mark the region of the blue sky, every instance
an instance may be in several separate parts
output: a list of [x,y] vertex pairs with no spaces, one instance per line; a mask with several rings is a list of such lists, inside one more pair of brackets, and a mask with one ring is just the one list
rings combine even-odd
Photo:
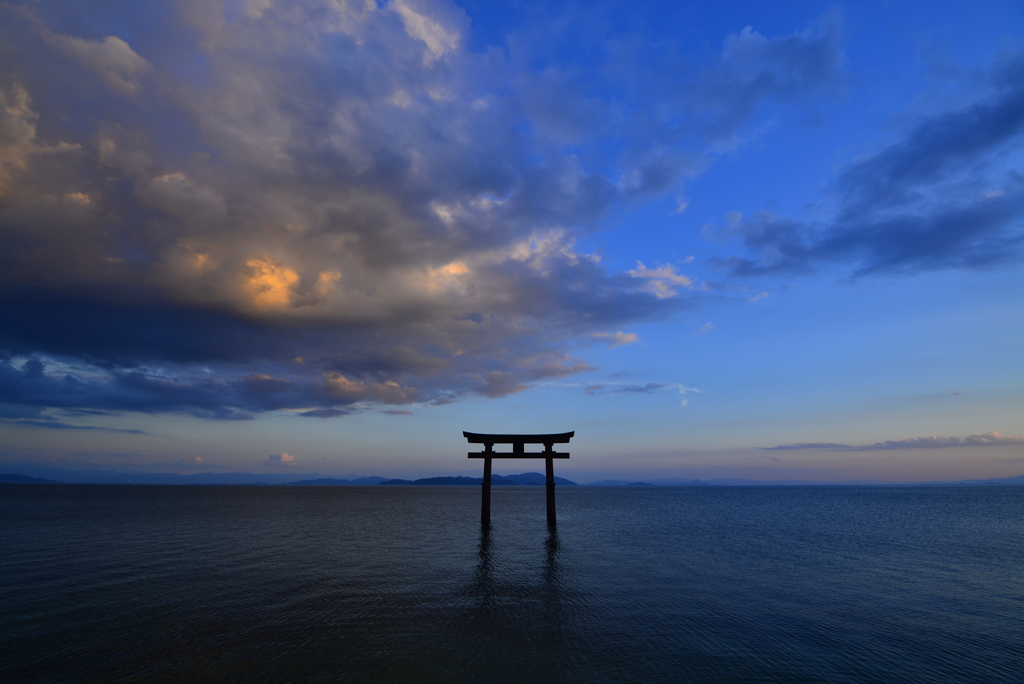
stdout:
[[1024,272],[1024,10],[1019,3],[671,3],[369,2],[240,0],[233,2],[27,2],[6,4],[0,34],[0,464],[138,470],[355,473],[400,476],[473,473],[460,432],[576,432],[566,477],[926,480],[1015,476],[1024,472]]

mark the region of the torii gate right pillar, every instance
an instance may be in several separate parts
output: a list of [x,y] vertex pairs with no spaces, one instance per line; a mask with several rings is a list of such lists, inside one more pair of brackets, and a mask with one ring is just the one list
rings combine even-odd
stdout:
[[[486,527],[490,524],[491,477],[492,473],[492,458],[485,456],[484,465],[482,487],[481,514],[481,524]],[[487,443],[487,451],[490,452],[492,445]]]
[[[555,486],[553,466],[553,458],[549,456],[545,458],[546,472],[546,498],[547,520],[549,524],[556,524],[555,492]],[[552,443],[545,443],[545,453],[552,453]]]

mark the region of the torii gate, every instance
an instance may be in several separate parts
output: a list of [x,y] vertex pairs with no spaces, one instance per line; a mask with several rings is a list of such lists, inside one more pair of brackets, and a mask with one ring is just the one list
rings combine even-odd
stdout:
[[[553,444],[568,443],[575,433],[571,432],[552,434],[482,434],[463,431],[464,435],[471,444],[484,444],[485,452],[469,452],[468,458],[484,458],[482,490],[481,521],[482,525],[490,525],[490,496],[492,464],[492,458],[544,458],[546,462],[546,481],[547,519],[550,524],[556,523],[555,502],[555,487],[553,467],[553,458],[569,458],[569,453],[560,453],[552,451]],[[546,447],[543,452],[525,453],[525,444],[542,444]],[[505,452],[501,453],[493,451],[493,444],[513,444],[512,453]]]

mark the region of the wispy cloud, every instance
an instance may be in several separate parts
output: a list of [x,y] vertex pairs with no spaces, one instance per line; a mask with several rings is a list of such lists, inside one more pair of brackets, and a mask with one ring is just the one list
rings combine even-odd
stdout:
[[595,396],[603,395],[612,396],[620,396],[653,394],[668,390],[675,390],[685,397],[680,401],[683,407],[688,406],[688,400],[685,396],[690,393],[701,393],[698,389],[675,383],[660,383],[653,382],[642,384],[627,384],[617,383],[584,385],[584,390],[588,395]]
[[975,434],[964,437],[948,437],[926,436],[913,437],[900,440],[889,440],[866,445],[851,445],[832,443],[797,443],[772,447],[760,447],[767,450],[788,450],[819,449],[835,451],[873,451],[907,449],[929,449],[959,447],[971,447],[1013,445],[1024,445],[1024,436],[1003,435],[996,431],[982,434]]
[[679,288],[693,288],[693,281],[690,277],[677,273],[675,265],[663,265],[653,269],[646,267],[643,263],[638,261],[636,268],[627,272],[630,276],[645,281],[644,289],[660,299],[664,299],[677,296]]
[[592,333],[592,337],[600,339],[606,339],[610,342],[609,346],[612,348],[636,343],[640,341],[639,336],[635,333],[625,333],[620,331],[612,333],[604,332],[600,332]]
[[5,423],[11,425],[15,425],[27,427],[62,430],[71,430],[98,431],[129,434],[146,434],[144,431],[136,429],[121,429],[102,426],[76,425],[53,420],[11,419],[0,419],[0,423]]
[[809,273],[828,265],[854,277],[882,273],[902,273],[959,268],[976,268],[1019,260],[1024,239],[1020,221],[1024,213],[1024,180],[1013,160],[1024,134],[1024,55],[1001,56],[980,81],[987,86],[962,108],[918,118],[897,141],[869,157],[849,165],[833,182],[830,194],[838,200],[831,217],[815,220],[793,219],[764,210],[748,217],[731,212],[722,226],[705,228],[712,237],[739,239],[749,254],[718,259],[715,263],[740,276]]
[[[143,431],[136,429],[121,429],[102,426],[73,424],[62,421],[47,413],[43,407],[0,403],[0,424],[16,425],[24,427],[60,430],[73,430],[96,431],[130,434],[147,434]],[[96,411],[76,411],[64,412],[70,415],[77,416],[107,415],[106,412]]]

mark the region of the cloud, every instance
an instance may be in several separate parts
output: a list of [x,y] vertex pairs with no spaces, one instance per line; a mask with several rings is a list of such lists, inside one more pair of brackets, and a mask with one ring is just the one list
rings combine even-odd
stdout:
[[[143,431],[136,429],[121,429],[102,426],[69,424],[45,412],[45,407],[0,403],[0,424],[14,425],[24,427],[63,430],[75,430],[98,431],[128,434],[147,434]],[[68,415],[77,416],[100,415],[106,415],[106,412],[73,410],[62,412]]]
[[592,333],[591,336],[600,339],[606,339],[610,341],[609,347],[613,348],[639,342],[639,336],[635,333],[624,333],[620,331],[615,333],[601,332]]
[[975,101],[959,109],[918,118],[897,141],[869,157],[851,164],[833,181],[831,192],[837,203],[830,216],[817,220],[791,219],[764,210],[749,217],[731,213],[723,226],[705,228],[712,238],[739,239],[748,255],[719,258],[715,263],[740,276],[810,273],[825,266],[837,267],[855,277],[873,274],[980,268],[1019,260],[1024,239],[1024,177],[1012,159],[1024,136],[1024,55],[999,58],[982,80],[988,87]]
[[73,430],[96,431],[129,434],[146,434],[144,431],[136,429],[121,429],[102,426],[88,426],[74,425],[51,419],[48,417],[40,420],[26,419],[0,419],[0,423],[28,427],[63,430]]
[[856,448],[849,445],[835,443],[799,442],[791,444],[772,447],[760,447],[761,449],[770,450],[793,450],[814,449],[837,450],[855,450]]
[[283,453],[279,454],[272,454],[267,457],[267,462],[270,465],[285,466],[293,467],[291,466],[298,466],[299,464],[295,457],[287,453]]
[[801,443],[761,448],[768,450],[786,450],[819,449],[835,451],[874,451],[908,449],[924,449],[1013,445],[1024,445],[1024,436],[1003,435],[996,431],[982,434],[975,434],[964,437],[947,437],[925,436],[913,437],[900,440],[892,440],[859,446],[831,443]]
[[37,122],[40,116],[31,107],[29,94],[22,84],[16,82],[7,86],[0,84],[0,199],[8,194],[15,185],[15,181],[24,176],[31,166],[47,155],[77,152],[81,149],[81,145],[65,143],[54,145],[48,145],[37,140]]
[[179,459],[168,461],[159,461],[153,465],[160,466],[193,467],[204,467],[202,468],[219,467],[215,465],[205,462],[201,456],[197,456],[190,459],[186,458]]
[[227,211],[223,196],[216,190],[208,186],[198,185],[181,171],[155,176],[135,191],[142,204],[161,211],[169,217],[176,219],[183,225],[199,228],[216,226],[225,218]]
[[423,41],[427,46],[428,52],[424,59],[428,63],[458,48],[461,41],[460,24],[464,24],[466,20],[462,10],[447,3],[439,2],[431,3],[414,0],[392,0],[387,6],[400,15],[406,31],[412,37]]
[[[222,420],[246,420],[272,410],[325,419],[388,406],[447,403],[472,395],[499,398],[593,368],[573,352],[596,335],[617,345],[632,342],[632,333],[610,333],[696,305],[706,295],[672,265],[611,271],[576,245],[610,212],[650,192],[676,191],[681,179],[700,173],[765,104],[830,90],[840,77],[840,19],[830,14],[804,31],[770,38],[748,30],[730,36],[704,67],[645,71],[659,86],[640,90],[610,42],[599,66],[554,61],[537,70],[507,49],[467,51],[471,26],[463,11],[446,1],[398,0],[385,4],[300,0],[284,4],[253,0],[228,13],[204,3],[149,2],[137,12],[67,6],[57,20],[47,8],[1,8],[0,37],[10,59],[0,86],[0,360],[0,400],[14,405],[93,411],[171,412]],[[636,53],[629,64],[645,64],[649,55]]]
[[647,281],[643,287],[646,291],[650,292],[660,299],[675,297],[678,293],[678,288],[693,288],[693,282],[691,278],[677,273],[673,265],[666,265],[653,269],[647,268],[643,263],[638,261],[635,269],[628,271],[629,276]]
[[142,87],[140,78],[152,68],[149,62],[140,56],[123,40],[116,36],[108,36],[98,41],[89,41],[72,36],[54,34],[47,31],[43,34],[47,42],[65,53],[75,61],[89,69],[99,76],[103,83],[114,92],[124,96],[134,96]]
[[324,385],[328,392],[353,400],[370,400],[388,404],[404,404],[414,402],[419,394],[417,388],[403,387],[396,382],[390,380],[382,383],[369,383],[350,380],[340,373],[327,371],[324,375]]
[[703,106],[699,113],[713,120],[708,126],[706,135],[721,143],[730,143],[742,125],[752,117],[759,106],[769,100],[784,101],[816,91],[838,91],[843,83],[842,66],[845,59],[842,47],[843,20],[839,12],[834,9],[827,12],[808,28],[788,36],[765,37],[749,26],[725,39],[721,53],[715,63],[708,66],[693,85],[689,94],[699,100]]
[[38,115],[30,109],[28,93],[19,83],[7,89],[0,89],[0,145],[0,195],[4,194],[13,177],[26,168],[29,162],[29,157],[36,152],[36,122]]
[[319,418],[331,418],[349,415],[357,412],[355,408],[348,407],[344,408],[335,408],[313,409],[299,412],[300,417]]
[[381,412],[390,415],[408,415],[410,416],[415,414],[411,411],[405,410],[391,409],[389,410],[385,410]]
[[[619,185],[629,197],[673,190],[679,178],[700,175],[721,153],[741,147],[752,134],[747,129],[766,106],[798,102],[814,95],[841,95],[844,81],[843,66],[845,59],[842,46],[843,19],[839,11],[829,10],[805,29],[786,35],[766,37],[749,26],[726,37],[718,54],[699,69],[683,69],[676,64],[661,73],[646,65],[660,61],[652,55],[634,56],[635,62],[614,67],[620,70],[630,69],[633,82],[660,94],[655,104],[645,102],[635,108],[627,129],[642,132],[643,138],[628,141],[629,170],[622,175]],[[615,115],[620,103],[607,102],[608,114],[598,119],[607,128],[623,124]],[[571,74],[566,92],[578,91],[579,75]],[[596,109],[593,95],[584,100],[590,111]],[[678,202],[677,211],[685,209],[685,201]],[[623,55],[615,54],[614,59],[621,60]]]
[[493,398],[506,396],[523,391],[529,387],[519,382],[513,374],[496,371],[492,371],[483,376],[483,383],[477,387],[476,392],[484,396]]
[[[684,395],[691,392],[701,393],[698,389],[679,384],[650,382],[650,383],[629,385],[625,384],[600,384],[586,385],[583,390],[590,396],[600,395],[619,396],[623,395],[654,394],[664,390],[673,389]],[[686,406],[689,402],[684,398],[681,406]]]
[[650,394],[671,386],[663,383],[647,383],[644,385],[621,386],[617,388],[616,393],[625,394]]

